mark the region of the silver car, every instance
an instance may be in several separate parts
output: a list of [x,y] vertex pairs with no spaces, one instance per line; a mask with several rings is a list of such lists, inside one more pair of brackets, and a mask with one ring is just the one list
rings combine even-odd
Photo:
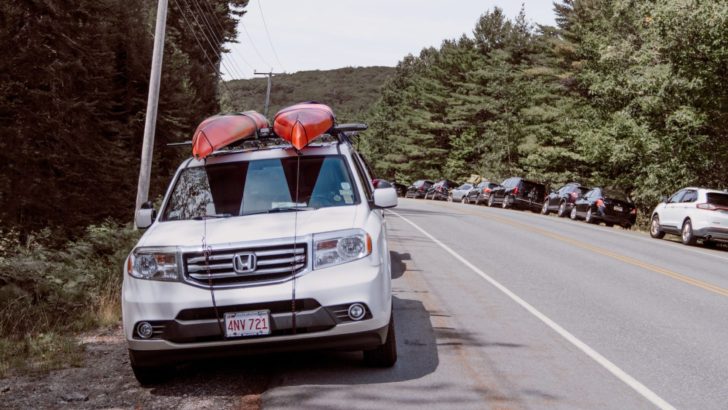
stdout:
[[450,192],[449,201],[458,201],[463,203],[467,203],[467,194],[474,188],[473,184],[466,183],[454,189]]

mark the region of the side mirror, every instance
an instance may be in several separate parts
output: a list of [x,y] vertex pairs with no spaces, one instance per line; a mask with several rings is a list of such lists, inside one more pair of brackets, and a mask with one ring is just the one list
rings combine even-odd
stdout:
[[373,196],[374,208],[392,208],[397,206],[398,202],[397,195],[395,189],[390,187],[391,188],[381,188],[374,190]]
[[156,218],[156,212],[153,208],[152,202],[149,201],[142,204],[141,208],[136,211],[135,216],[135,224],[137,228],[141,229],[145,229],[149,227],[153,223]]

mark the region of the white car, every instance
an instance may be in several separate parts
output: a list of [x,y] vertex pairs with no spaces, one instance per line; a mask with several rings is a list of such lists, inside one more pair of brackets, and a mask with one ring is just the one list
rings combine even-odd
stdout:
[[680,235],[684,244],[693,246],[700,238],[704,245],[711,246],[718,241],[728,241],[728,192],[711,189],[689,187],[680,190],[657,205],[652,213],[650,233],[653,238],[663,238],[666,233]]
[[157,218],[149,202],[137,214],[137,227],[148,228],[125,262],[122,295],[123,324],[134,374],[142,385],[163,382],[176,362],[210,357],[284,350],[331,348],[364,351],[364,360],[372,366],[392,366],[397,359],[392,308],[390,258],[382,208],[397,206],[394,188],[373,189],[365,163],[346,139],[306,147],[299,153],[288,145],[214,154],[203,161],[190,158],[181,164],[168,190]]

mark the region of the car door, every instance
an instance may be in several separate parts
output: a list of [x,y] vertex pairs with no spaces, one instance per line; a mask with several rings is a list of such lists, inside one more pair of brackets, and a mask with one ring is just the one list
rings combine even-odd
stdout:
[[686,189],[682,189],[670,197],[666,202],[665,206],[659,215],[660,220],[660,224],[671,229],[678,229],[681,224],[677,223],[684,205],[680,202],[687,191]]

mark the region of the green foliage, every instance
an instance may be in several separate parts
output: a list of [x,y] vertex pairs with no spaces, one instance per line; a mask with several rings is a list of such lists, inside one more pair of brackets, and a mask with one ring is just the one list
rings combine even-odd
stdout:
[[[286,106],[305,101],[317,101],[332,106],[340,123],[364,121],[369,108],[378,99],[380,87],[394,70],[388,67],[348,67],[339,69],[321,71],[317,70],[278,75],[273,78],[269,114],[270,119],[280,109]],[[222,95],[222,110],[226,112],[256,110],[262,113],[264,109],[267,81],[266,77],[247,80],[235,80],[226,82],[226,89],[231,90]]]
[[110,314],[116,322],[121,315],[118,307],[122,276],[123,261],[139,237],[139,231],[107,221],[100,225],[90,226],[79,240],[67,242],[59,251],[46,246],[52,235],[51,231],[46,229],[35,235],[29,235],[27,241],[22,241],[13,232],[3,233],[2,248],[0,256],[0,338],[20,339],[50,332],[78,331],[103,323]]
[[687,185],[725,187],[728,176],[728,88],[721,86],[728,77],[728,2],[688,0],[677,2],[656,2],[648,0],[565,0],[555,3],[558,27],[531,27],[523,13],[511,22],[498,7],[481,15],[471,37],[445,41],[439,49],[424,49],[418,57],[407,56],[399,63],[394,77],[385,84],[380,101],[372,108],[372,129],[360,147],[374,161],[373,167],[379,176],[405,182],[420,178],[462,179],[473,173],[497,180],[518,174],[556,185],[573,180],[587,184],[617,187],[628,191],[646,213],[660,196]]
[[[0,2],[0,44],[4,46],[5,57],[0,60],[0,161],[0,219],[4,226],[13,226],[25,233],[51,226],[62,238],[82,232],[85,226],[112,217],[127,220],[132,216],[138,175],[157,2],[145,0],[79,0],[72,3],[58,0],[19,0]],[[194,10],[199,17],[220,20],[223,33],[203,50],[196,42],[176,2],[170,3],[159,106],[151,198],[160,194],[179,161],[179,151],[172,151],[164,145],[169,142],[189,139],[191,131],[201,119],[218,111],[216,70],[207,60],[210,55],[214,65],[224,40],[235,38],[236,12],[230,7],[244,7],[248,0],[213,0],[205,2],[204,10]]]

